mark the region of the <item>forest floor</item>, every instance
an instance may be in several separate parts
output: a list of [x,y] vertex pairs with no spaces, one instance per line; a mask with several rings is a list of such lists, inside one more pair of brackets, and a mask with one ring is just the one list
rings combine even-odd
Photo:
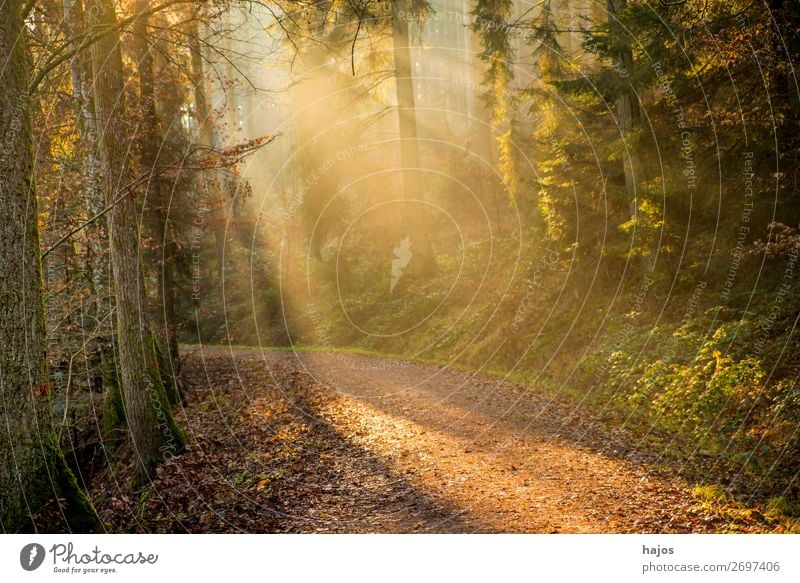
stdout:
[[465,533],[502,532],[557,533],[774,531],[758,517],[733,525],[728,515],[696,500],[668,471],[657,472],[645,453],[629,446],[625,434],[610,431],[584,411],[509,383],[433,365],[342,353],[261,351],[253,349],[186,348],[185,377],[189,387],[189,404],[178,412],[178,422],[188,430],[190,444],[186,453],[163,463],[151,485],[134,496],[108,472],[92,486],[91,497],[110,530],[130,532],[328,532],[350,533],[443,532]]

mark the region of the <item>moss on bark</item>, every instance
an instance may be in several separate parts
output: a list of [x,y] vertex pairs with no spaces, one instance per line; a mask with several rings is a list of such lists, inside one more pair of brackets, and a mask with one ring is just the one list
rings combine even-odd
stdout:
[[0,453],[0,527],[7,532],[16,532],[29,526],[33,515],[55,496],[65,499],[65,515],[75,529],[90,530],[97,524],[95,513],[66,464],[55,435],[46,362],[46,341],[41,262],[29,98],[30,64],[26,46],[27,29],[24,25],[20,2],[1,2],[0,7],[0,81],[0,135],[4,141],[0,158],[0,351]]

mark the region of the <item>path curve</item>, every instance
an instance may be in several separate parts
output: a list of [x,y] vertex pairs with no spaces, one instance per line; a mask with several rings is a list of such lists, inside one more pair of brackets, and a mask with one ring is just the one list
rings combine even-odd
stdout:
[[[441,367],[384,358],[338,353],[261,351],[253,349],[204,348],[192,350],[204,360],[229,360],[239,374],[273,379],[294,408],[320,432],[319,449],[307,457],[293,485],[306,494],[289,505],[280,530],[292,532],[525,532],[532,533],[699,532],[714,529],[692,510],[694,503],[686,491],[644,467],[635,451],[627,454],[624,437],[610,433],[583,411],[506,382]],[[258,414],[258,398],[250,400]],[[253,385],[252,379],[244,379],[242,386]]]

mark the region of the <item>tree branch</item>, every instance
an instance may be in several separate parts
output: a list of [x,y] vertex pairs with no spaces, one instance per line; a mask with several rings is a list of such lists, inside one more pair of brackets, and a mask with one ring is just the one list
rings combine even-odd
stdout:
[[[123,29],[136,22],[141,18],[163,11],[173,6],[183,4],[193,4],[199,2],[204,2],[208,0],[168,0],[163,3],[141,11],[118,21],[115,26],[95,26],[88,29],[82,34],[65,42],[55,53],[50,60],[39,69],[31,82],[28,89],[29,94],[35,93],[41,83],[50,72],[73,57],[80,52],[91,46],[109,34]],[[72,45],[80,40],[77,47],[64,53],[60,52],[65,48]]]
[[232,166],[236,164],[249,155],[270,143],[276,138],[278,134],[258,139],[220,151],[198,146],[189,156],[200,151],[209,151],[225,159],[225,163],[215,162],[211,164],[207,163],[196,166],[188,166],[182,163],[160,166],[134,180],[122,189],[122,193],[109,205],[92,217],[69,231],[41,254],[42,259],[73,236],[105,215],[124,199],[132,195],[138,187],[148,181],[173,169],[178,168],[182,171],[189,170],[204,170]]

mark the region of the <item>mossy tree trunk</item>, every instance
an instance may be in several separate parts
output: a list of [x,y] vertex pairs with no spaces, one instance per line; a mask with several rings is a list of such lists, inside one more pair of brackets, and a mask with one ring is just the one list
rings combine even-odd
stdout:
[[159,352],[162,374],[170,403],[179,403],[181,399],[178,383],[178,368],[179,358],[177,336],[177,317],[175,306],[174,262],[171,256],[176,252],[169,228],[169,190],[157,172],[162,138],[156,104],[153,51],[148,36],[149,16],[144,14],[151,6],[150,0],[136,0],[135,12],[143,14],[134,24],[133,31],[135,56],[139,81],[139,102],[141,110],[141,126],[137,136],[142,168],[151,174],[145,184],[145,202],[152,229],[154,253],[157,258],[157,268],[159,307],[156,320]]
[[0,155],[0,320],[0,530],[7,532],[23,530],[30,525],[30,517],[53,497],[64,498],[66,505],[63,510],[72,529],[89,531],[97,523],[91,505],[78,487],[74,476],[67,467],[58,445],[53,423],[46,359],[46,336],[36,194],[33,173],[33,155],[28,86],[30,74],[30,64],[26,49],[25,30],[19,1],[0,2],[0,133],[4,142]]
[[[126,124],[125,83],[118,33],[110,32],[92,46],[92,62],[94,103],[100,137],[106,205],[114,208],[107,214],[116,309],[117,347],[125,416],[138,466],[137,476],[139,481],[144,481],[159,462],[181,451],[184,446],[184,437],[174,421],[160,373],[155,342],[148,319],[140,251],[140,239],[136,205],[131,192],[132,174],[128,161],[132,137]],[[113,0],[89,0],[87,4],[88,24],[114,31],[117,21]]]

